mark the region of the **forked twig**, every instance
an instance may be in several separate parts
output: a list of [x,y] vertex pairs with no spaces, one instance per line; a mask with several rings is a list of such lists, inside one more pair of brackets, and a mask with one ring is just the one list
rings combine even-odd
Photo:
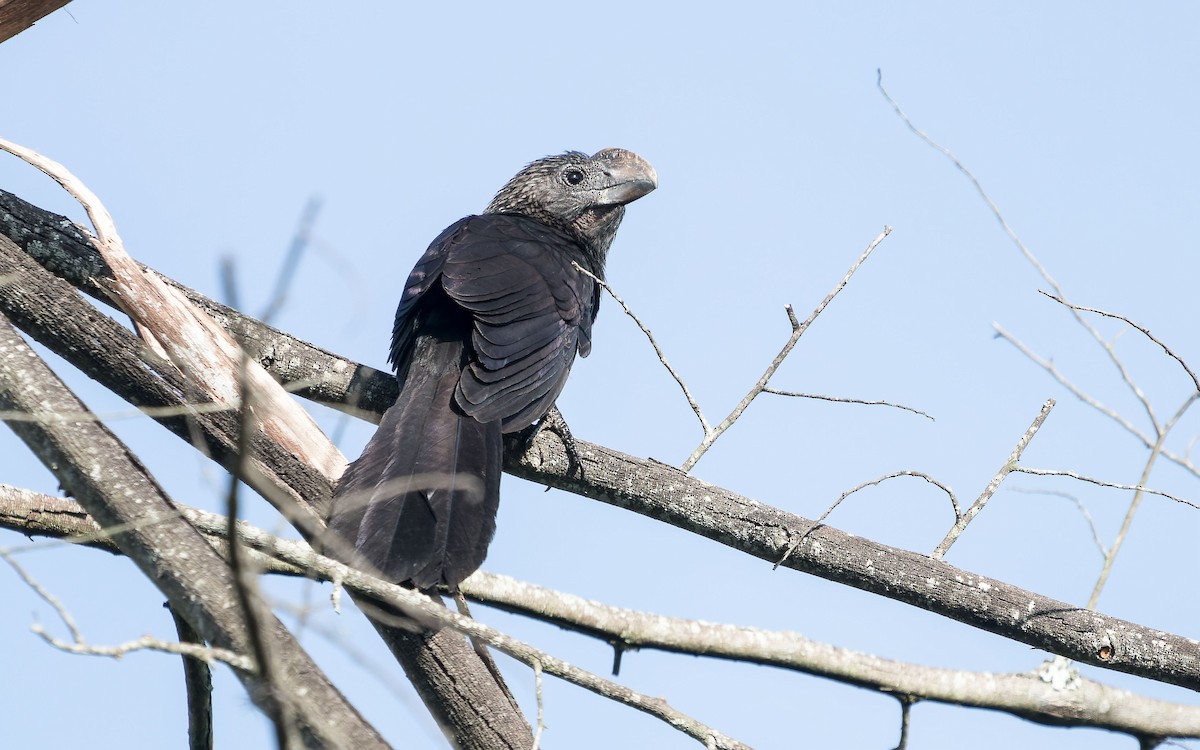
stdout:
[[680,468],[686,472],[691,469],[718,438],[741,416],[751,403],[766,387],[771,378],[807,329],[848,283],[850,279],[876,248],[892,231],[891,226],[885,226],[881,233],[876,236],[835,287],[803,322],[798,321],[792,305],[784,306],[793,329],[791,335],[779,353],[753,387],[726,418],[714,428],[707,430],[703,440],[683,464]]

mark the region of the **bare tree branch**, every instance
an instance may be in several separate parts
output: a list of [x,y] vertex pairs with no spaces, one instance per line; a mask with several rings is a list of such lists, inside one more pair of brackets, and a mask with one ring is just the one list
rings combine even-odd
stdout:
[[[998,325],[994,324],[997,335],[1010,343],[1028,358],[1044,370],[1054,379],[1084,403],[1111,419],[1135,437],[1148,449],[1155,450],[1156,442],[1140,430],[1130,421],[1114,410],[1085,393],[1061,373],[1053,363],[1037,355],[1021,341]],[[1186,455],[1180,456],[1162,448],[1159,453],[1196,477],[1200,477],[1200,468]]]
[[[188,385],[221,404],[238,401],[241,351],[234,339],[204,312],[189,304],[179,292],[164,284],[156,273],[145,271],[128,256],[110,214],[93,192],[59,163],[28,149],[0,138],[0,147],[48,174],[83,205],[97,232],[96,248],[113,275],[112,299],[132,318],[145,342],[174,363],[187,379]],[[300,407],[256,364],[245,368],[245,379],[261,406],[255,417],[256,426],[270,438],[331,479],[338,478],[347,461],[320,430],[310,415]]]
[[69,0],[0,0],[0,43],[4,42],[29,28],[42,18],[68,4]]
[[1016,469],[1018,462],[1025,449],[1050,413],[1055,404],[1054,399],[1048,399],[1042,407],[1038,415],[1028,429],[1022,436],[1005,464],[998,471],[972,506],[958,516],[955,523],[942,541],[932,553],[934,558],[940,559],[972,520],[983,508],[1009,473]]
[[886,406],[910,412],[926,418],[932,421],[936,421],[932,416],[925,412],[911,407],[882,400],[867,400],[816,394],[811,394],[781,390],[769,386],[763,388],[763,392],[784,396],[817,400],[821,400],[839,403],[849,403],[853,404]]
[[[183,520],[165,520],[143,528],[136,523],[147,515],[173,512],[173,503],[126,448],[101,424],[81,421],[72,425],[19,422],[10,425],[57,477],[59,481],[102,526],[123,526],[114,541],[211,645],[244,654],[247,646],[227,565],[195,529]],[[273,617],[265,629],[280,659],[281,675],[277,685],[265,685],[255,671],[234,670],[256,703],[272,690],[286,690],[307,743],[317,747],[387,747],[384,741],[329,682],[282,625]],[[6,318],[0,317],[0,407],[30,412],[83,411],[83,406],[10,326]]]
[[[213,725],[211,668],[206,660],[185,654],[182,658],[184,670],[188,710],[189,750],[213,750]],[[170,608],[180,642],[202,645],[202,639],[199,633],[182,617],[172,608]]]
[[[978,673],[908,664],[813,641],[799,634],[668,617],[658,614],[615,607],[480,570],[462,583],[463,592],[472,599],[511,612],[527,615],[589,635],[624,649],[649,649],[737,660],[795,670],[894,695],[1007,712],[1031,720],[1058,726],[1088,726],[1139,735],[1155,732],[1178,737],[1200,737],[1200,708],[1158,701],[1089,680],[1073,672],[1052,679],[1045,665],[1030,673],[1006,674]],[[328,581],[331,570],[302,543],[282,540],[241,522],[236,527],[244,543],[286,572],[307,569],[308,576]],[[225,532],[225,518],[186,507],[183,512],[200,530],[216,535]],[[74,503],[20,490],[29,506],[25,512],[35,523],[40,510]],[[0,510],[5,509],[5,487],[0,484]],[[7,518],[17,519],[17,508],[10,508]],[[80,531],[93,528],[80,521]],[[533,662],[535,673],[540,670],[540,661]],[[17,523],[0,521],[11,528]]]
[[1093,313],[1105,317],[1122,321],[1139,332],[1162,349],[1164,353],[1177,362],[1191,380],[1196,391],[1200,393],[1200,380],[1183,359],[1164,343],[1153,335],[1148,329],[1122,315],[1094,308],[1081,306],[1070,303],[1058,296],[1039,290],[1041,294],[1075,311]]
[[[882,72],[878,72],[877,87],[909,129],[952,161],[956,167],[970,180],[1018,249],[1054,290],[1055,294],[1049,296],[1067,307],[1078,324],[1085,329],[1108,356],[1122,380],[1141,404],[1155,432],[1156,439],[1152,441],[1141,434],[1125,419],[1117,417],[1118,421],[1143,440],[1151,452],[1138,482],[1139,486],[1146,484],[1157,457],[1162,454],[1200,477],[1200,470],[1186,458],[1180,458],[1164,451],[1164,442],[1167,434],[1182,415],[1200,396],[1200,382],[1193,371],[1172,351],[1151,335],[1148,330],[1133,323],[1126,318],[1090,308],[1085,308],[1068,303],[1060,286],[1018,237],[975,175],[960,162],[951,152],[915,126],[882,85]],[[1082,312],[1091,312],[1123,320],[1143,333],[1180,364],[1192,379],[1195,390],[1166,425],[1161,426],[1149,399],[1132,377],[1117,353],[1114,345],[1103,337],[1098,330],[1084,318]],[[1134,495],[1116,538],[1106,551],[1104,565],[1090,597],[1088,607],[1094,608],[1109,576],[1113,564],[1127,534],[1141,501],[1142,495],[1139,491]],[[1078,390],[1072,389],[1075,394],[1083,398]],[[1116,413],[1100,409],[1111,416]],[[1046,368],[1053,374],[1058,375],[1050,368]]]
[[1038,476],[1058,476],[1071,478],[1098,486],[1156,495],[1200,510],[1200,504],[1191,501],[1165,492],[1153,489],[1140,485],[1132,485],[1109,482],[1068,470],[1048,470],[1017,466],[1011,470],[1015,473],[1021,473]]

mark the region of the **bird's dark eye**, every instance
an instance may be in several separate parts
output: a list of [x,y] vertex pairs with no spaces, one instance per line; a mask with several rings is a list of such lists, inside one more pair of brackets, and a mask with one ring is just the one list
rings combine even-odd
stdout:
[[580,169],[569,169],[563,174],[569,185],[579,185],[584,179],[585,175]]

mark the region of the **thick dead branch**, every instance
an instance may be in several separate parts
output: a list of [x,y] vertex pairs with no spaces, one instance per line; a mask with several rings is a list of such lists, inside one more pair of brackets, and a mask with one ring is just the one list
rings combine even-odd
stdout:
[[[144,527],[137,523],[148,514],[169,515],[176,507],[126,447],[101,424],[87,420],[74,423],[19,421],[10,425],[56,476],[63,487],[104,527],[122,526],[114,541],[211,645],[246,654],[245,634],[227,564],[184,519],[166,520]],[[384,747],[388,746],[322,674],[279,621],[272,617],[263,626],[280,667],[280,680],[268,685],[254,671],[234,670],[256,703],[266,703],[272,695],[280,695],[293,709],[306,743],[314,747]],[[86,408],[13,330],[6,318],[0,318],[0,407],[29,413],[82,412]]]
[[[378,423],[378,413],[394,402],[398,391],[394,377],[389,373],[362,366],[268,326],[168,278],[159,276],[165,283],[177,289],[231,333],[253,359],[285,383],[302,386],[293,390],[294,394]],[[113,287],[111,273],[94,247],[90,235],[67,218],[38,208],[0,189],[0,235],[5,236],[38,264],[101,302],[116,307],[110,297]],[[88,325],[101,315],[93,311],[89,316]],[[32,291],[37,288],[14,282],[15,286]],[[77,363],[73,363],[95,378],[100,377]],[[365,409],[356,408],[360,400]]]
[[146,344],[168,358],[184,374],[193,401],[197,396],[236,408],[243,386],[252,392],[259,408],[251,413],[253,427],[332,480],[337,479],[347,462],[310,417],[257,363],[245,364],[240,346],[210,316],[189,303],[179,291],[163,283],[158,274],[137,264],[126,252],[111,216],[98,197],[62,165],[25,147],[0,139],[0,149],[10,152],[49,175],[82,204],[96,230],[95,246],[111,273],[110,297],[131,317]]
[[67,4],[70,0],[0,0],[0,43],[4,42],[29,28],[42,18]]
[[[179,437],[193,444],[200,442],[227,470],[236,467],[238,426],[232,413],[190,409],[184,382],[172,368],[155,368],[153,359],[143,361],[141,344],[125,329],[82,300],[70,286],[46,271],[46,267],[106,302],[106,268],[83,231],[63,217],[45,212],[0,190],[0,253],[0,308],[39,341],[126,400],[140,407],[153,407],[152,416]],[[462,748],[528,748],[533,732],[467,642],[450,630],[426,638],[378,623],[373,623],[424,699],[437,720]],[[396,383],[392,376],[351,363],[254,321],[191,291],[184,290],[246,346],[250,355],[272,371],[314,384],[302,394],[324,402],[341,401],[345,410],[360,413],[352,404],[362,398],[375,418],[396,399]],[[244,481],[282,510],[308,513],[290,520],[311,539],[319,536],[331,490],[329,479],[271,441],[254,434]]]

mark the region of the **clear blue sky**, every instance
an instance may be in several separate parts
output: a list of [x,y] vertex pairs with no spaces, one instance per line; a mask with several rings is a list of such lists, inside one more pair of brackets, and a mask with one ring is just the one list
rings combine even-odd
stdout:
[[[808,314],[886,223],[896,230],[803,339],[772,384],[780,388],[902,403],[935,415],[937,422],[886,409],[763,397],[694,469],[697,477],[812,518],[846,489],[894,470],[928,471],[969,501],[985,486],[1048,396],[1060,403],[1026,454],[1026,463],[1136,484],[1146,452],[1109,421],[1088,410],[992,332],[998,322],[1103,401],[1144,426],[1146,419],[1103,355],[1062,309],[1036,293],[1047,285],[1019,255],[966,178],[907,130],[875,88],[876,69],[910,116],[978,174],[1015,229],[1076,302],[1132,316],[1200,368],[1195,287],[1200,272],[1194,224],[1200,193],[1195,80],[1200,9],[1188,3],[748,3],[659,7],[644,3],[377,4],[349,9],[286,3],[104,3],[81,0],[0,47],[0,134],[66,164],[106,201],[132,255],[215,297],[219,259],[234,256],[244,308],[261,312],[304,202],[320,195],[317,240],[276,323],[297,336],[382,368],[396,297],[412,263],[444,225],[481,207],[527,160],[568,149],[632,148],[657,166],[661,189],[631,207],[609,260],[609,280],[649,325],[714,422],[739,400],[788,337],[785,302]],[[680,616],[799,631],[819,640],[922,664],[988,671],[1026,671],[1044,654],[899,604],[766,564],[650,520],[507,478],[489,569],[614,604]],[[61,632],[51,610],[0,569],[6,615],[0,621],[0,745],[17,748],[182,746],[186,723],[177,658],[135,654],[120,662],[55,653],[27,631],[34,620]],[[620,680],[757,747],[892,748],[899,728],[894,700],[795,673],[649,652],[626,654]],[[1110,542],[1128,501],[1123,492],[1015,475],[951,552],[948,561],[1082,606],[1101,562],[1086,523],[1070,499],[1009,489],[1067,491],[1085,503]],[[559,405],[577,436],[629,453],[679,464],[701,438],[694,417],[635,326],[605,299],[591,358],[578,363]],[[1146,502],[1099,607],[1105,612],[1194,637],[1200,609],[1184,587],[1200,515],[1154,497]],[[303,642],[375,725],[400,747],[439,747],[435,728],[374,635],[355,614],[330,614],[325,589],[273,583],[279,601],[310,602],[340,643],[307,629]],[[159,595],[120,558],[58,547],[21,557],[32,573],[67,603],[94,644],[173,633]],[[914,711],[910,748],[1131,748],[1131,739],[1092,731],[1051,729],[986,712],[920,704]],[[946,498],[918,480],[899,480],[855,496],[829,518],[831,525],[896,546],[930,552],[953,520]],[[657,721],[550,679],[545,690],[549,746],[691,748],[695,743]],[[219,510],[224,477],[146,419],[112,422],[179,501]],[[1115,344],[1163,417],[1186,396],[1188,381],[1135,332]],[[478,607],[477,616],[576,664],[603,673],[612,660],[605,645]],[[219,670],[216,690],[218,747],[269,747],[268,727],[233,679]],[[70,199],[33,168],[0,158],[0,187],[82,221]],[[0,481],[54,493],[54,480],[7,430],[0,434]],[[354,457],[372,429],[318,409],[318,419]],[[1196,478],[1160,463],[1149,484],[1197,500]],[[1193,693],[1088,669],[1102,680],[1191,703]],[[121,403],[59,364],[97,411],[122,411]],[[532,713],[532,674],[506,661],[510,683]],[[1170,444],[1181,453],[1200,423],[1193,412]],[[355,659],[389,670],[396,693]]]

